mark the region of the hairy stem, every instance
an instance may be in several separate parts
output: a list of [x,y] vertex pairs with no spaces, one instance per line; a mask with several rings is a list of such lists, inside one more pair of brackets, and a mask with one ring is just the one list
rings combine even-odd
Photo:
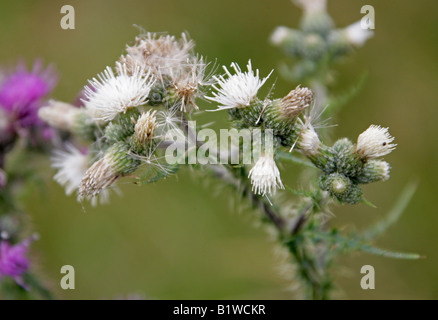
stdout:
[[327,250],[325,243],[320,243],[323,247],[322,254],[318,255],[311,254],[306,247],[306,241],[305,236],[302,231],[308,219],[310,210],[314,207],[314,201],[310,202],[303,207],[298,216],[294,221],[288,221],[279,214],[277,208],[269,203],[266,198],[253,193],[247,178],[247,171],[243,168],[234,168],[230,166],[222,165],[211,165],[210,168],[213,172],[215,176],[228,184],[241,191],[242,195],[249,200],[252,207],[261,211],[268,222],[275,226],[279,234],[280,241],[285,244],[293,257],[295,262],[298,266],[298,273],[305,285],[308,298],[318,300],[324,300],[329,298],[329,291],[331,288],[331,282],[327,274],[325,259],[325,253]]

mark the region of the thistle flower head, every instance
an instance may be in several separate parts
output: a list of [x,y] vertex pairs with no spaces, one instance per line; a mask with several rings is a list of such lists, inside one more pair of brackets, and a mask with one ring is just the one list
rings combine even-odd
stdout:
[[85,98],[84,103],[91,116],[96,120],[105,121],[112,121],[119,113],[124,113],[131,108],[137,107],[146,104],[150,90],[155,81],[148,71],[146,74],[145,70],[138,66],[132,73],[128,73],[126,65],[117,63],[119,74],[115,75],[111,67],[107,67],[105,71],[98,75],[98,79],[94,78],[89,81],[90,86],[85,86]]
[[397,144],[392,144],[394,137],[391,136],[388,131],[388,128],[384,128],[380,126],[375,125],[371,125],[366,131],[359,135],[357,142],[356,149],[356,153],[362,157],[368,159],[372,159],[385,156],[394,150]]
[[355,204],[362,199],[362,192],[359,186],[353,183],[349,178],[342,174],[336,172],[329,175],[325,175],[321,177],[320,181],[320,185],[322,189],[328,191],[330,195],[336,198],[341,202],[349,204]]
[[293,31],[289,28],[284,26],[278,26],[271,35],[270,38],[271,43],[275,45],[279,45],[283,43],[289,36],[290,32]]
[[120,62],[126,65],[127,72],[132,75],[139,66],[146,71],[153,73],[159,80],[163,75],[167,75],[174,69],[185,63],[189,57],[194,47],[194,42],[188,39],[186,34],[184,32],[179,40],[174,37],[175,36],[157,34],[148,32],[144,35],[137,37],[134,46],[126,46],[127,55],[121,57]]
[[44,69],[42,64],[39,60],[35,62],[32,70],[28,71],[24,64],[20,63],[14,72],[7,73],[3,74],[0,80],[0,107],[13,117],[19,126],[24,127],[32,126],[40,123],[37,114],[41,105],[41,101],[55,86],[57,81],[57,77],[52,67]]
[[348,42],[355,46],[360,47],[364,45],[366,41],[374,36],[374,32],[371,30],[362,28],[361,23],[361,21],[357,21],[344,29],[344,32]]
[[390,177],[390,172],[391,168],[388,162],[380,160],[370,160],[365,163],[362,173],[357,177],[358,182],[363,184],[380,181],[387,181]]
[[302,8],[305,13],[323,12],[326,11],[326,0],[293,0],[294,3],[298,6]]
[[79,199],[88,198],[94,198],[102,191],[109,187],[118,180],[122,176],[113,169],[111,163],[108,158],[104,157],[93,164],[86,172],[84,176],[81,180],[79,191]]
[[299,137],[298,144],[299,147],[305,155],[310,156],[317,156],[319,152],[321,145],[318,135],[311,124],[309,123],[303,130]]
[[305,109],[309,107],[313,100],[313,91],[308,88],[304,87],[297,86],[297,88],[293,90],[286,96],[281,100],[280,105],[283,115],[287,118],[293,119],[298,115]]
[[272,72],[266,77],[260,80],[258,68],[254,74],[252,68],[250,59],[247,66],[247,72],[242,72],[240,68],[236,63],[232,63],[231,66],[235,72],[233,76],[225,66],[223,67],[226,73],[227,78],[222,75],[218,77],[213,77],[218,83],[212,86],[218,93],[213,93],[213,97],[206,97],[206,99],[216,102],[220,104],[217,110],[221,110],[233,108],[241,108],[249,106],[253,102],[257,95],[258,91],[263,85],[272,73]]
[[271,195],[275,193],[276,189],[279,188],[284,189],[280,176],[279,170],[275,162],[273,155],[265,154],[261,155],[253,167],[250,171],[248,176],[251,180],[252,188],[253,192],[260,195],[265,196],[267,193]]
[[190,111],[189,105],[190,106],[197,110],[199,109],[195,102],[196,97],[201,96],[202,92],[201,87],[210,84],[209,78],[206,74],[207,65],[202,57],[201,58],[195,57],[178,67],[171,70],[170,76],[173,88],[179,101],[178,105],[180,106],[180,110],[188,112]]
[[30,244],[37,238],[34,236],[24,240],[18,244],[12,245],[5,239],[0,239],[0,279],[4,277],[11,277],[20,285],[25,288],[26,287],[22,278],[23,275],[28,271],[29,267],[29,261],[27,257],[28,251]]
[[141,115],[138,119],[135,125],[135,136],[138,142],[143,145],[154,138],[154,134],[156,130],[157,126],[157,120],[156,115],[157,111],[149,111],[141,114]]
[[129,148],[124,142],[117,142],[110,147],[105,153],[104,157],[97,161],[88,169],[83,177],[79,187],[79,201],[85,198],[89,199],[93,199],[112,185],[121,177],[134,171],[138,168],[141,161],[131,155]]
[[44,121],[51,126],[59,129],[68,131],[71,130],[74,125],[76,117],[82,110],[70,104],[54,100],[50,100],[47,105],[38,110],[38,114],[39,118]]
[[81,183],[83,177],[88,167],[88,156],[79,150],[71,144],[66,144],[66,150],[56,150],[51,158],[52,162],[52,167],[58,170],[54,178],[59,184],[65,187],[66,194],[69,195],[78,189]]

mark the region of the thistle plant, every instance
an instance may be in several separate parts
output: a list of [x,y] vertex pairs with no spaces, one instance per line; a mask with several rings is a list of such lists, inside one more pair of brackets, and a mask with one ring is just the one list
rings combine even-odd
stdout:
[[[383,157],[389,156],[397,146],[387,127],[375,123],[357,133],[357,138],[326,139],[323,129],[327,125],[327,113],[334,113],[358,91],[359,85],[340,98],[333,95],[332,88],[335,83],[334,67],[373,36],[373,31],[361,29],[360,21],[338,29],[326,9],[326,0],[294,0],[304,13],[297,29],[280,25],[273,31],[269,42],[284,51],[288,61],[279,71],[292,84],[289,93],[275,97],[273,85],[268,96],[262,94],[262,89],[271,85],[277,69],[262,75],[251,59],[244,67],[233,61],[220,69],[195,51],[195,42],[184,33],[178,36],[149,32],[142,33],[126,46],[125,51],[111,66],[106,66],[81,89],[78,101],[72,103],[48,99],[58,80],[52,67],[45,68],[38,60],[30,71],[21,62],[15,70],[0,69],[0,298],[54,298],[34,272],[34,265],[30,255],[32,244],[38,237],[29,224],[22,202],[22,195],[36,180],[40,188],[43,182],[33,162],[41,153],[49,153],[56,181],[65,188],[66,196],[74,195],[80,203],[90,202],[93,206],[106,204],[114,193],[121,194],[116,184],[123,179],[141,185],[156,183],[186,167],[197,170],[233,191],[240,204],[249,208],[255,218],[262,221],[285,257],[285,263],[292,273],[298,297],[312,299],[330,299],[335,288],[333,267],[339,254],[360,251],[391,258],[418,259],[417,254],[395,252],[374,247],[373,241],[398,219],[415,191],[415,185],[408,185],[389,214],[380,222],[360,232],[344,233],[329,220],[337,206],[372,205],[362,190],[362,185],[387,181],[390,177],[391,166]],[[211,129],[203,131],[207,125],[196,124],[195,119],[203,111],[213,112],[214,117],[228,117],[227,139],[231,138],[233,145],[218,149],[217,137]],[[284,179],[283,164],[290,162],[309,173],[303,189],[298,189],[296,181]]]
[[[328,299],[334,287],[332,269],[334,259],[339,253],[359,250],[396,258],[419,258],[415,255],[387,251],[371,246],[370,241],[394,222],[403,209],[403,203],[399,204],[388,219],[364,233],[345,235],[329,224],[329,213],[334,205],[371,204],[364,198],[361,185],[390,179],[390,164],[381,159],[395,149],[394,139],[387,128],[373,125],[360,134],[355,142],[343,137],[330,145],[318,131],[323,107],[315,102],[317,89],[296,83],[293,90],[283,97],[260,96],[259,90],[268,83],[272,72],[262,76],[249,59],[246,69],[233,62],[219,73],[200,55],[195,52],[194,42],[184,34],[179,38],[169,35],[146,33],[137,37],[113,66],[108,66],[84,87],[80,108],[68,103],[52,100],[39,110],[39,117],[54,128],[71,133],[71,137],[62,150],[53,151],[52,162],[56,171],[55,180],[64,186],[68,195],[75,193],[78,201],[90,201],[95,205],[109,200],[111,190],[117,190],[117,182],[122,179],[130,179],[139,184],[155,183],[185,166],[190,166],[216,178],[235,191],[242,203],[246,202],[259,218],[274,230],[275,238],[288,255],[289,263],[295,267],[295,281],[302,284],[302,296],[315,299]],[[275,31],[272,40],[301,60],[298,64],[299,69],[312,63],[313,67],[306,71],[306,77],[320,80],[322,63],[331,66],[336,56],[350,52],[350,46],[363,43],[357,37],[367,38],[352,27],[337,31],[325,10],[325,0],[299,1],[305,12],[301,31],[282,28]],[[191,122],[201,109],[198,102],[201,98],[214,106],[206,110],[228,114],[230,127],[237,133],[244,132],[259,137],[258,143],[247,145],[239,138],[237,144],[220,154],[202,138],[201,126],[193,126]],[[308,182],[308,190],[297,190],[281,178],[280,163],[290,161],[313,171],[315,179]],[[288,195],[295,202],[292,208],[286,206],[278,194]],[[207,154],[207,161],[191,162],[191,155]],[[412,195],[413,189],[409,188],[403,195],[403,202]]]

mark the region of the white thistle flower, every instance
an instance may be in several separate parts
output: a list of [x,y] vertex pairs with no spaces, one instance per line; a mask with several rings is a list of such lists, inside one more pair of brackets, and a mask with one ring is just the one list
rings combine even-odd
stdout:
[[192,40],[188,40],[187,36],[184,32],[179,40],[170,35],[161,35],[149,32],[136,38],[136,43],[132,46],[126,46],[127,55],[121,57],[120,61],[127,64],[128,73],[133,73],[138,66],[160,78],[164,75],[168,75],[173,70],[183,64],[189,59],[194,47],[194,43]]
[[251,178],[252,189],[254,193],[264,196],[268,193],[270,195],[274,194],[277,188],[284,189],[280,176],[279,170],[272,155],[266,155],[266,154],[259,157],[259,158],[251,170],[250,170],[248,178]]
[[190,111],[189,106],[192,106],[194,109],[199,110],[194,100],[202,94],[201,87],[211,84],[209,80],[210,76],[206,74],[206,69],[208,64],[204,61],[203,57],[195,57],[189,60],[170,71],[170,76],[172,83],[177,95],[181,101],[180,110],[188,112]]
[[47,105],[39,109],[38,114],[39,118],[46,122],[51,126],[65,131],[71,130],[74,125],[75,119],[77,115],[83,111],[79,108],[67,103],[62,102],[53,100],[50,100]]
[[384,128],[380,126],[375,125],[371,125],[367,130],[360,134],[357,141],[356,150],[357,153],[367,159],[372,159],[384,156],[390,153],[395,149],[396,145],[391,143],[395,139],[388,133],[388,128]]
[[283,42],[289,35],[290,30],[288,27],[282,26],[280,26],[276,28],[270,37],[270,39],[271,43],[275,45],[279,45],[283,43]]
[[310,122],[300,135],[298,143],[299,147],[305,155],[314,156],[318,155],[321,144],[321,143],[317,134]]
[[373,37],[375,33],[371,30],[362,28],[361,23],[361,21],[358,21],[354,23],[345,28],[344,31],[348,41],[353,45],[359,47],[363,46],[368,39]]
[[326,0],[293,0],[297,6],[301,7],[305,13],[325,12],[326,10]]
[[89,82],[91,86],[85,86],[85,95],[87,99],[83,100],[86,107],[90,114],[95,120],[106,121],[110,121],[116,117],[119,113],[124,113],[130,108],[137,107],[145,104],[152,86],[155,81],[152,77],[141,68],[138,66],[132,74],[127,73],[126,65],[117,64],[119,73],[116,77],[111,67],[107,67],[105,71],[98,75],[98,79],[94,78]]
[[253,102],[257,95],[258,91],[263,85],[272,73],[273,71],[266,77],[260,80],[259,72],[258,68],[255,73],[253,72],[250,59],[247,66],[247,72],[242,72],[240,68],[236,63],[232,63],[231,66],[235,72],[233,76],[224,65],[223,67],[228,77],[226,80],[223,75],[218,77],[214,76],[213,78],[217,81],[217,86],[213,84],[213,88],[217,90],[217,93],[213,93],[213,97],[206,97],[206,99],[219,103],[218,110],[247,107]]
[[71,195],[74,191],[78,189],[81,183],[82,178],[86,171],[88,167],[88,156],[84,154],[74,146],[71,144],[66,144],[66,150],[56,150],[52,158],[52,167],[58,170],[54,178],[60,185],[64,186],[67,195]]

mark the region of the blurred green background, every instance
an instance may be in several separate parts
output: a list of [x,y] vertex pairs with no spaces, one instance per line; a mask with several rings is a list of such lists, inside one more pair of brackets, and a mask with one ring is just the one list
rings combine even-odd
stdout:
[[[288,291],[293,285],[278,272],[279,260],[274,244],[248,211],[240,210],[231,191],[218,189],[214,182],[185,168],[179,175],[153,185],[140,187],[121,181],[122,197],[114,195],[109,205],[83,210],[73,197],[66,197],[62,188],[51,181],[46,197],[36,193],[25,206],[32,217],[33,229],[40,233],[41,239],[33,247],[38,266],[37,271],[46,278],[59,297],[66,299],[110,299],[135,293],[154,299],[288,299],[294,296]],[[438,168],[437,130],[438,72],[438,2],[434,0],[412,1],[378,0],[329,0],[329,10],[339,28],[361,19],[360,8],[367,3],[373,5],[376,13],[376,36],[337,68],[339,92],[353,84],[364,70],[370,73],[364,88],[332,122],[340,124],[332,130],[332,137],[346,136],[354,139],[372,123],[389,126],[398,144],[398,149],[386,158],[392,165],[392,179],[365,188],[366,197],[379,207],[374,209],[362,205],[337,207],[332,224],[362,229],[386,214],[404,186],[412,180],[419,180],[419,189],[400,221],[377,242],[380,247],[419,253],[427,257],[419,261],[401,261],[361,254],[341,257],[337,271],[339,290],[335,297],[353,299],[438,299],[438,260],[437,249],[438,219],[436,207]],[[297,28],[300,11],[287,0],[162,0],[158,1],[144,0],[107,1],[96,0],[46,1],[0,1],[0,64],[15,64],[18,57],[30,62],[39,57],[56,64],[61,78],[53,97],[71,102],[88,79],[115,62],[123,52],[126,43],[131,42],[138,33],[135,24],[149,31],[165,31],[177,35],[186,30],[196,42],[198,52],[221,65],[235,61],[244,66],[250,57],[263,76],[286,60],[281,52],[269,44],[268,37],[278,24]],[[64,291],[59,288],[60,267],[67,263],[76,269],[76,290]],[[376,268],[376,291],[363,291],[360,287],[360,267],[366,263]],[[73,5],[76,11],[76,30],[60,29],[60,10],[63,4]],[[293,164],[281,167],[283,181],[292,186],[300,186],[299,171]],[[285,81],[274,71],[271,83],[278,77],[274,94],[281,97],[298,84]],[[217,120],[217,127],[225,123],[226,114],[216,113],[201,117],[203,121]],[[47,160],[44,170],[53,173]]]

